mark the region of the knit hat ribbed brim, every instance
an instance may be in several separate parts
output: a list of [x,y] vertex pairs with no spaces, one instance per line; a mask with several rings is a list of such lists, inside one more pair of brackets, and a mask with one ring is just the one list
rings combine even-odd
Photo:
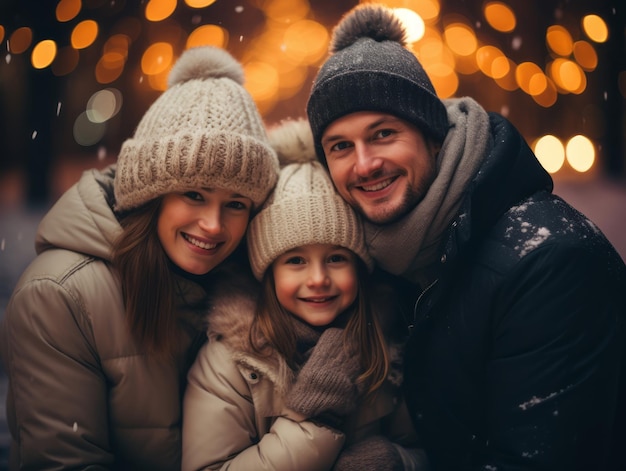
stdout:
[[334,30],[331,42],[331,55],[321,68],[314,82],[307,105],[307,111],[318,157],[325,164],[325,158],[320,141],[326,128],[338,118],[357,111],[374,111],[390,113],[415,125],[428,136],[443,143],[449,127],[446,108],[438,97],[428,76],[414,54],[405,47],[405,33],[402,25],[391,9],[376,4],[364,4],[356,7],[346,14]]
[[[276,187],[259,213],[254,217],[249,226],[247,236],[249,259],[254,274],[260,281],[266,270],[278,256],[291,249],[310,244],[330,244],[347,248],[361,258],[370,270],[373,266],[373,262],[367,250],[361,220],[350,206],[338,195],[326,170],[317,161],[306,161],[306,157],[302,160],[295,158],[281,170]],[[301,152],[303,156],[309,155],[314,158],[312,149],[305,150],[302,145],[312,141],[308,124],[304,121],[291,121],[281,126],[290,128],[285,133],[283,128],[275,130],[272,134],[281,133],[282,142],[276,142],[274,146],[281,149],[280,156],[288,149]]]
[[173,68],[169,77],[169,87],[150,107],[142,118],[133,137],[123,143],[119,154],[114,186],[117,211],[124,211],[136,208],[159,196],[172,192],[201,188],[219,188],[231,190],[251,199],[255,207],[260,207],[276,182],[278,173],[278,162],[275,151],[269,144],[262,119],[251,97],[243,87],[243,68],[226,50],[213,47],[200,47],[185,51]]

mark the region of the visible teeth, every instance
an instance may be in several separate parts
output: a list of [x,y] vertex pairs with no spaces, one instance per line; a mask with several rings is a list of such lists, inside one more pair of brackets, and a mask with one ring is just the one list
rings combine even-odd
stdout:
[[328,301],[332,299],[332,297],[326,297],[328,298],[323,298],[309,299],[310,302],[319,303],[327,302]]
[[390,185],[393,179],[389,179],[382,182],[372,185],[368,186],[364,185],[360,187],[365,191],[378,191]]
[[218,244],[211,244],[205,243],[188,235],[185,235],[184,238],[192,244],[203,249],[208,250],[213,249],[218,246],[216,245]]

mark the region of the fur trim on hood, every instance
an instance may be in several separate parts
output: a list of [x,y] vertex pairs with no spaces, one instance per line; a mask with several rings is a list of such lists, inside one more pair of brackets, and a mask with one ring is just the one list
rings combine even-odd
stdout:
[[255,313],[255,307],[259,286],[248,279],[235,284],[232,280],[226,280],[217,286],[210,300],[210,310],[207,317],[207,336],[210,341],[222,341],[233,351],[233,359],[238,363],[246,368],[256,371],[270,380],[275,386],[278,391],[284,394],[292,384],[294,377],[294,373],[287,365],[286,361],[277,351],[268,349],[267,355],[261,355],[253,350],[250,341],[250,332]]

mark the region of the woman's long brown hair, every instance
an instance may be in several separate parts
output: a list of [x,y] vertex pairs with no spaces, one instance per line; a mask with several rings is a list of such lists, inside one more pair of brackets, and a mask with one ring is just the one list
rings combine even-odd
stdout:
[[112,260],[118,271],[120,277],[128,327],[134,339],[150,353],[167,355],[175,349],[177,336],[173,334],[176,323],[175,311],[175,286],[169,260],[158,238],[157,223],[162,198],[157,198],[138,209],[126,215],[121,221],[123,232],[115,243]]

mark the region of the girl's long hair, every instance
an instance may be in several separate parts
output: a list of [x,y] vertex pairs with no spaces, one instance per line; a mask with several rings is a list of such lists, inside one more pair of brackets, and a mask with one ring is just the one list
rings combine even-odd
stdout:
[[[356,299],[346,312],[348,319],[344,332],[344,345],[355,346],[361,359],[362,373],[357,379],[367,394],[372,393],[382,385],[386,378],[389,370],[389,356],[383,331],[374,309],[373,301],[370,296],[370,277],[362,260],[356,256],[357,264],[358,290]],[[270,348],[279,352],[285,359],[290,368],[295,371],[302,360],[297,349],[297,341],[293,326],[293,317],[277,300],[273,272],[270,266],[266,271],[262,283],[262,287],[250,333],[250,342],[255,352],[262,355],[269,354]]]
[[132,336],[145,350],[153,354],[166,355],[173,352],[177,343],[177,337],[174,333],[176,325],[175,292],[175,283],[169,260],[158,238],[157,225],[162,198],[158,198],[124,216],[121,221],[123,231],[114,245],[112,261],[119,273],[127,323]]

